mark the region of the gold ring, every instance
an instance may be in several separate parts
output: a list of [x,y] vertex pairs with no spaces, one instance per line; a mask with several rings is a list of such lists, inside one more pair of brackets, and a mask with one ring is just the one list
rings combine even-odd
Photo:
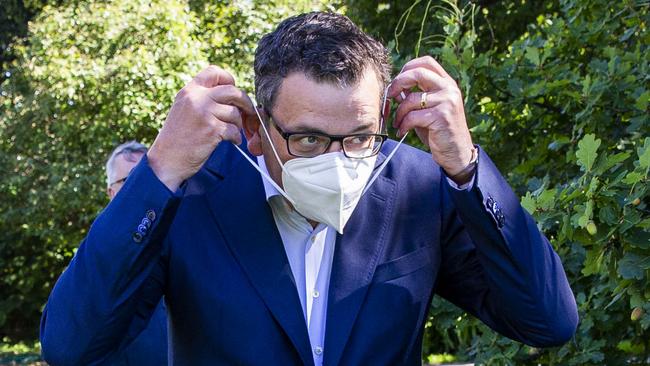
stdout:
[[427,105],[426,104],[427,92],[423,92],[421,95],[420,105],[420,109],[425,109]]

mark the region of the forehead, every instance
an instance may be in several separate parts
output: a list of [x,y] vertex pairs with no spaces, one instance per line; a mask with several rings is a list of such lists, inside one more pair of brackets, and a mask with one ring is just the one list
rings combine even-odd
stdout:
[[144,154],[139,152],[125,152],[116,156],[114,160],[113,166],[113,170],[117,173],[127,173],[140,161]]
[[290,74],[283,81],[278,91],[272,113],[274,117],[283,122],[287,128],[295,127],[306,128],[312,127],[327,131],[332,134],[344,134],[362,124],[378,124],[381,100],[383,89],[375,72],[368,68],[357,84],[348,86],[342,86],[327,82],[318,82],[300,72]]

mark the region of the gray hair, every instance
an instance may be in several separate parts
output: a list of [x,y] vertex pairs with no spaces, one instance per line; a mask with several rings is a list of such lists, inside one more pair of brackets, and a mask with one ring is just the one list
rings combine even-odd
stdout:
[[112,152],[109,158],[106,163],[107,186],[109,186],[111,182],[114,178],[114,164],[116,157],[123,154],[130,155],[136,153],[146,154],[148,150],[146,146],[134,140],[122,144],[116,147]]
[[256,99],[258,104],[262,106],[268,111],[272,110],[277,92],[284,78],[294,71],[302,72],[317,82],[326,82],[341,86],[352,86],[359,82],[368,66],[374,70],[380,83],[386,86],[390,77],[391,65],[387,50],[382,44],[365,33],[344,15],[326,12],[311,12],[288,18],[281,22],[274,31],[266,35],[259,41],[254,62]]

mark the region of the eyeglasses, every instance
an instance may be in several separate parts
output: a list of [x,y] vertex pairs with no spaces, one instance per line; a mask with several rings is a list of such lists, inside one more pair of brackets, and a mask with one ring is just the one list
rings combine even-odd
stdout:
[[125,177],[120,179],[119,179],[109,184],[109,187],[111,187],[116,184],[123,183],[127,180],[128,176]]
[[275,121],[273,117],[269,118],[278,132],[286,141],[289,154],[296,157],[311,158],[322,154],[328,150],[333,141],[337,141],[341,143],[345,156],[349,158],[367,158],[377,155],[380,150],[383,143],[389,137],[385,134],[362,134],[340,135],[331,135],[312,132],[307,133],[299,132],[284,132]]
[[133,171],[133,167],[126,176],[120,179],[116,180],[109,184],[109,187],[112,187],[113,185],[121,183],[125,183],[128,177],[131,173]]

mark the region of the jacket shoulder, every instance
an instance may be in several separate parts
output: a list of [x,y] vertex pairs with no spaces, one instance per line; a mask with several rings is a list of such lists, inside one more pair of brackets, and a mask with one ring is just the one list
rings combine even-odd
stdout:
[[[426,184],[429,188],[432,185],[439,185],[440,177],[440,167],[433,159],[430,153],[424,151],[403,143],[399,147],[387,165],[382,174],[388,178],[400,182],[405,181],[412,185]],[[388,139],[382,148],[381,153],[387,157],[391,154],[399,142]]]

